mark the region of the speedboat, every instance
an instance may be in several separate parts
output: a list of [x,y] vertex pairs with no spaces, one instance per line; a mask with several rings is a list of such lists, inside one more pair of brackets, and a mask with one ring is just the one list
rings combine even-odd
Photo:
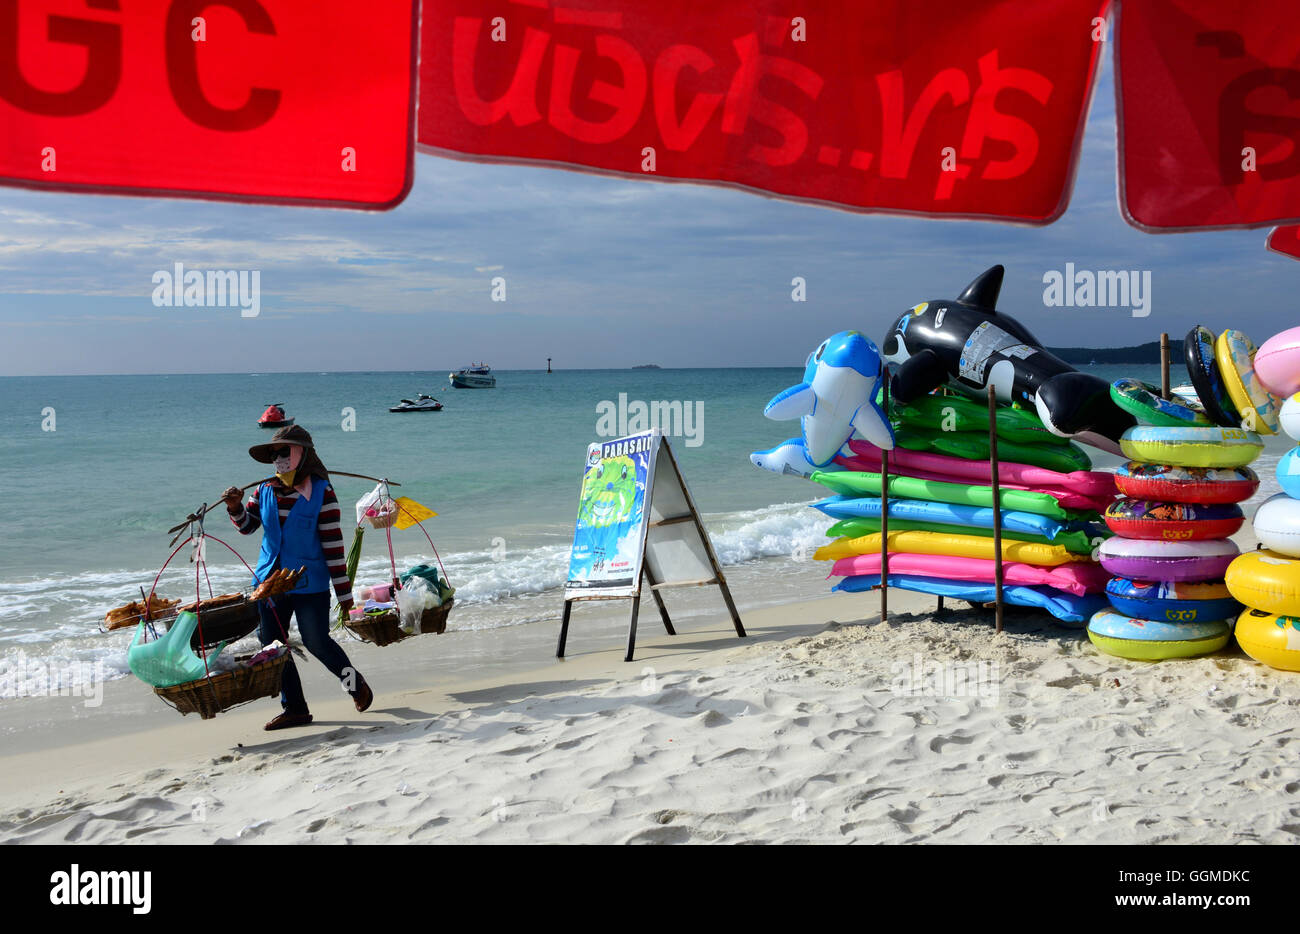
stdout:
[[448,374],[450,382],[453,388],[495,388],[495,377],[491,375],[490,367],[481,362]]
[[431,396],[422,393],[414,400],[402,399],[399,405],[390,407],[389,411],[393,413],[418,412],[434,412],[439,411],[443,408],[443,404]]
[[260,428],[276,429],[293,425],[295,420],[291,418],[287,418],[281,404],[270,404],[257,421]]

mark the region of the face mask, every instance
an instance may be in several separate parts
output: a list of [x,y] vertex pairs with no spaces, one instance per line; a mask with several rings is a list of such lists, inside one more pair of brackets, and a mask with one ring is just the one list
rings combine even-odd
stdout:
[[274,464],[276,475],[282,484],[289,487],[293,486],[296,473],[296,467],[301,462],[302,450],[299,446],[290,446],[288,456],[276,457]]

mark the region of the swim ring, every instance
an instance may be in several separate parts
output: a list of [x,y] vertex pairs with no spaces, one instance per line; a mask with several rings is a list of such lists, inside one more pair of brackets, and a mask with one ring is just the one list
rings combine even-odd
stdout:
[[1256,537],[1265,547],[1287,557],[1300,558],[1300,499],[1295,499],[1284,493],[1280,493],[1271,497],[1258,507],[1253,520],[1253,527]]
[[1240,508],[1236,504],[1206,505],[1121,498],[1113,501],[1105,510],[1104,519],[1108,527],[1118,535],[1133,539],[1181,541],[1226,538],[1237,532],[1245,520]]
[[1259,478],[1250,467],[1224,468],[1185,467],[1132,461],[1116,469],[1116,484],[1121,493],[1136,499],[1203,504],[1238,503],[1250,498],[1258,490]]
[[1278,399],[1263,386],[1254,370],[1253,364],[1256,348],[1249,338],[1239,330],[1229,329],[1220,334],[1215,346],[1216,358],[1226,389],[1237,411],[1242,417],[1242,427],[1267,435],[1275,434],[1279,428],[1278,415]]
[[1228,567],[1240,553],[1234,542],[1225,539],[1179,542],[1135,540],[1114,537],[1099,545],[1098,554],[1102,566],[1114,576],[1142,580],[1167,581],[1202,581],[1222,578]]
[[1103,653],[1128,659],[1150,661],[1201,656],[1224,648],[1231,636],[1231,627],[1227,621],[1176,623],[1156,622],[1125,617],[1111,609],[1103,609],[1092,616],[1087,629],[1090,641]]
[[1300,448],[1293,448],[1281,457],[1276,468],[1276,477],[1280,487],[1290,497],[1300,499]]
[[1210,426],[1212,421],[1185,400],[1178,398],[1170,400],[1163,399],[1158,388],[1136,379],[1125,378],[1113,381],[1110,391],[1112,399],[1117,406],[1135,416],[1138,420],[1154,426],[1179,427],[1190,425]]
[[1260,381],[1267,390],[1278,397],[1290,396],[1300,392],[1300,325],[1273,335],[1261,345],[1254,357],[1254,370]]
[[1184,341],[1184,352],[1186,365],[1192,385],[1205,412],[1211,421],[1223,427],[1240,427],[1240,419],[1222,381],[1215,356],[1215,335],[1206,327],[1199,325],[1190,330]]
[[1294,440],[1300,441],[1300,392],[1287,398],[1281,407],[1279,417],[1280,425],[1284,433]]
[[1258,433],[1239,428],[1225,428],[1217,426],[1190,426],[1177,428],[1167,427],[1139,426],[1126,430],[1121,437],[1120,446],[1123,454],[1133,460],[1190,467],[1230,468],[1247,465],[1256,459],[1263,448],[1263,443]]
[[1238,618],[1234,633],[1237,642],[1244,652],[1257,661],[1276,669],[1291,671],[1300,671],[1300,618],[1274,615],[1252,608],[1247,608]]
[[1265,549],[1243,553],[1232,562],[1224,576],[1226,585],[1234,598],[1244,605],[1279,615],[1300,616],[1300,560],[1282,555],[1270,550]]
[[1139,619],[1172,622],[1194,622],[1217,621],[1231,618],[1240,612],[1241,604],[1231,596],[1225,584],[1214,581],[1199,582],[1147,581],[1116,577],[1107,582],[1106,592],[1112,606],[1123,616]]

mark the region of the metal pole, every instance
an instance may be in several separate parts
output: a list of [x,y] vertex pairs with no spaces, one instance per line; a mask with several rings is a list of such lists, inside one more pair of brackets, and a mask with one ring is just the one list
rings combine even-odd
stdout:
[[[880,584],[881,590],[880,606],[881,622],[888,622],[888,497],[889,457],[888,450],[882,448],[881,457],[881,542]],[[886,366],[883,370],[882,390],[883,408],[887,419],[889,416],[889,373]]]
[[1170,371],[1170,342],[1168,333],[1161,333],[1160,344],[1162,379],[1162,399],[1171,400]]
[[993,504],[993,525],[995,593],[996,632],[1001,633],[1003,629],[1003,574],[1002,551],[1002,531],[996,422],[996,396],[994,387],[991,383],[988,387],[988,404],[991,480]]

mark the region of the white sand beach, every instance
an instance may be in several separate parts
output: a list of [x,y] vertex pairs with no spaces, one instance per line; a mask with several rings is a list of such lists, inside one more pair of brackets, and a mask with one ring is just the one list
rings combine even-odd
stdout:
[[[721,614],[681,627],[675,639],[644,625],[636,662],[625,664],[617,625],[573,642],[569,659],[556,663],[539,650],[536,669],[385,691],[381,677],[373,710],[358,715],[317,665],[303,668],[317,723],[302,730],[266,734],[260,727],[276,708],[269,699],[204,722],[167,711],[137,682],[108,685],[159,707],[154,728],[126,735],[98,737],[93,718],[62,721],[55,741],[0,756],[0,839],[5,842],[150,843],[435,843],[926,842],[949,843],[1295,843],[1300,831],[1300,677],[1256,664],[1233,646],[1214,657],[1152,664],[1128,662],[1097,653],[1082,631],[1055,626],[1044,614],[1008,614],[1006,632],[996,635],[989,612],[951,609],[936,619],[932,597],[890,591],[891,621],[880,623],[876,595],[840,596],[747,612],[750,639],[737,640]],[[374,666],[379,649],[352,647],[361,666]]]

